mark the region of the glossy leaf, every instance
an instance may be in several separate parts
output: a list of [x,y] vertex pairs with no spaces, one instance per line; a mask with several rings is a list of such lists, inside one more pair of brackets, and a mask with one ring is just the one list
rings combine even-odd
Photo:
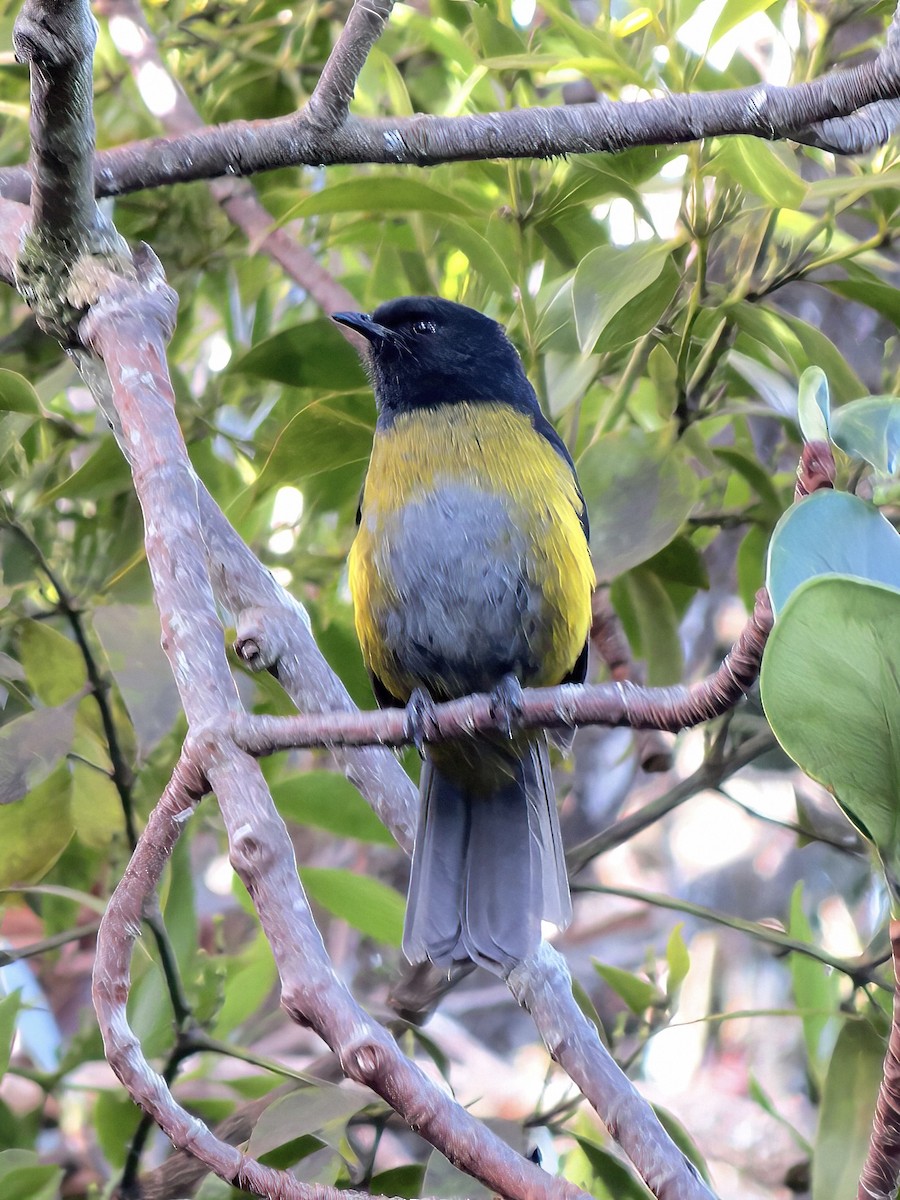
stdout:
[[21,994],[18,990],[0,998],[0,1080],[4,1076],[7,1070],[15,1031],[17,1014],[21,1005]]
[[805,772],[829,789],[853,821],[873,842],[893,879],[900,880],[900,810],[896,785],[900,774],[900,590],[839,575],[809,579],[792,594],[779,615],[765,651],[761,675],[761,695],[766,715],[781,746]]
[[230,371],[270,380],[296,388],[338,391],[365,387],[365,375],[357,352],[344,337],[335,323],[327,318],[293,326],[259,342],[229,367]]
[[70,810],[70,774],[63,763],[16,804],[7,804],[0,808],[0,888],[36,882],[50,870],[65,849],[73,834]]
[[111,604],[95,609],[93,624],[126,707],[133,723],[138,745],[137,761],[142,762],[173,727],[181,710],[181,703],[169,663],[160,644],[161,632],[158,613],[154,607],[146,605]]
[[433,186],[408,175],[400,176],[379,175],[342,181],[306,196],[286,215],[290,219],[314,215],[353,212],[428,212],[452,215],[465,215],[469,210],[468,205]]
[[772,147],[762,140],[746,136],[730,137],[714,159],[713,164],[717,170],[725,169],[740,184],[776,207],[799,208],[804,202],[807,192],[807,186],[797,173],[786,165]]
[[801,377],[798,392],[798,420],[803,437],[807,442],[818,441],[829,441],[830,399],[827,378],[821,368],[813,366],[806,369]]
[[819,575],[836,574],[855,577],[900,588],[900,536],[877,508],[850,494],[823,489],[788,510],[777,524],[769,546],[767,569],[767,585],[776,615],[780,612],[793,592],[805,581]]
[[729,32],[742,21],[757,13],[766,11],[773,4],[775,0],[726,0],[716,20],[709,38],[709,45],[713,46],[722,37]]
[[586,1138],[576,1135],[576,1140],[590,1167],[593,1176],[590,1187],[590,1195],[596,1200],[650,1200],[651,1194],[639,1179],[613,1154]]
[[36,1154],[23,1150],[9,1149],[0,1151],[0,1192],[5,1200],[57,1200],[59,1186],[63,1176],[63,1168],[49,1164],[41,1164]]
[[882,475],[896,475],[900,464],[900,396],[872,396],[842,406],[831,415],[831,435],[835,443],[851,457],[867,461]]
[[364,1091],[356,1087],[341,1087],[323,1083],[299,1089],[278,1100],[263,1113],[256,1125],[250,1138],[249,1153],[257,1157],[299,1136],[320,1131],[326,1126],[354,1114],[371,1102],[371,1097]]
[[50,706],[61,705],[85,686],[87,675],[83,654],[75,642],[44,621],[27,620],[20,623],[17,629],[21,662],[31,689],[41,703]]
[[679,923],[673,929],[669,937],[666,948],[666,959],[668,967],[668,975],[666,987],[667,997],[670,1000],[677,995],[689,971],[690,965],[690,955],[682,933],[683,924]]
[[259,477],[257,487],[264,489],[282,484],[297,484],[299,480],[328,473],[351,463],[365,464],[369,459],[374,429],[374,407],[367,398],[359,403],[320,402],[310,404],[291,419],[281,432]]
[[601,246],[591,252],[579,263],[574,276],[573,297],[574,318],[580,347],[584,353],[592,350],[601,334],[621,309],[653,283],[661,273],[669,255],[669,247],[653,242],[622,247]]
[[40,402],[33,386],[25,377],[10,370],[0,369],[0,411],[38,415],[42,412]]

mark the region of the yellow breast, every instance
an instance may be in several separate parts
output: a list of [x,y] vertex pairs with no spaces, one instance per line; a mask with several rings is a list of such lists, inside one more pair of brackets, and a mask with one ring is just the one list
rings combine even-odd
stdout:
[[357,629],[366,664],[396,698],[405,700],[415,685],[452,695],[494,684],[507,669],[515,670],[525,684],[548,685],[561,681],[573,667],[591,628],[590,597],[595,579],[580,519],[582,504],[571,468],[533,427],[530,417],[504,404],[454,404],[399,415],[389,428],[377,432],[364,491],[360,527],[347,564]]

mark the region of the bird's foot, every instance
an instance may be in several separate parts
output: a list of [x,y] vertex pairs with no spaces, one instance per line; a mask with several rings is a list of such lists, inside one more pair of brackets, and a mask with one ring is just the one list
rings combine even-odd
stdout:
[[421,688],[414,688],[405,707],[404,730],[405,736],[412,742],[421,757],[425,758],[424,749],[427,735],[434,722],[434,712],[435,704],[428,692]]
[[491,714],[507,737],[511,740],[521,723],[523,702],[522,687],[517,677],[511,673],[504,676],[490,694],[490,708]]

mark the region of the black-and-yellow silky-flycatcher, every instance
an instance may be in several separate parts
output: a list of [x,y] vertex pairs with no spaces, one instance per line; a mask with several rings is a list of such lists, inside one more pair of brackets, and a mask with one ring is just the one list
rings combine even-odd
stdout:
[[[568,450],[542,412],[518,354],[500,324],[470,308],[433,297],[408,297],[384,303],[373,314],[337,313],[334,318],[368,338],[370,371],[378,409],[377,425],[348,570],[357,630],[379,705],[404,705],[418,689],[438,702],[485,690],[508,696],[513,679],[525,687],[584,681],[594,576],[588,546],[588,517]],[[572,915],[545,735],[517,733],[511,739],[498,736],[461,739],[428,746],[421,781],[421,809],[412,867],[404,940],[408,959],[446,965],[469,958],[502,974],[538,947],[542,920],[564,927]]]

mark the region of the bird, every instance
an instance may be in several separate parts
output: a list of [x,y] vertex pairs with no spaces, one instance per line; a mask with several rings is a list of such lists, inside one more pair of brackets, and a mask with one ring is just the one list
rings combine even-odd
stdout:
[[424,759],[403,941],[404,954],[413,963],[430,961],[440,968],[471,961],[503,977],[539,948],[543,920],[564,929],[572,915],[546,733],[514,729],[521,688],[585,681],[594,576],[587,511],[569,451],[541,408],[517,351],[502,325],[476,309],[430,295],[387,300],[371,313],[337,312],[332,319],[362,335],[377,411],[373,446],[357,513],[357,532],[348,557],[348,580],[361,649],[378,706],[404,707],[422,717],[425,706],[479,692],[490,692],[495,713],[506,714],[503,731],[419,745]]

